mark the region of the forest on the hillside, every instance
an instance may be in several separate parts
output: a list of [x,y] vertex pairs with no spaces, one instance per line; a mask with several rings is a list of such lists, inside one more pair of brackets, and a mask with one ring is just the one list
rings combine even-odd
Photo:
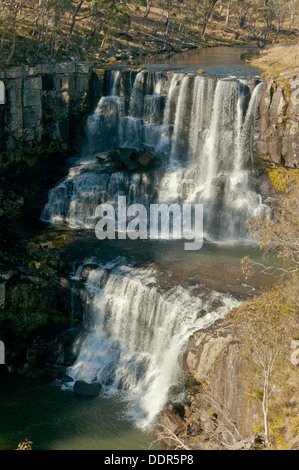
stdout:
[[279,42],[297,41],[299,1],[295,0],[1,0],[0,5],[0,61],[2,65],[32,65],[39,62],[51,60],[87,60],[103,62],[112,62],[116,60],[132,60],[136,57],[163,51],[179,51],[185,48],[203,46],[252,44],[261,48]]

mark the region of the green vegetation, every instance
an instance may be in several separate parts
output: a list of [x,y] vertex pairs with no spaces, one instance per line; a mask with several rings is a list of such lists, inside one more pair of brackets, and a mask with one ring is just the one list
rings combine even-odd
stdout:
[[23,441],[18,444],[18,448],[15,450],[32,450],[32,446],[33,442],[28,440],[28,438],[26,438],[25,441]]
[[[298,333],[298,296],[299,292],[297,275],[285,284],[244,303],[232,313],[235,331],[242,342],[240,351],[243,362],[243,380],[246,384],[248,392],[261,406],[263,418],[253,425],[264,433],[264,443],[267,448],[280,447],[283,441],[285,447],[291,446],[292,441],[297,435],[289,431],[295,423],[298,409],[291,409],[288,400],[290,396],[293,398],[290,384],[292,376],[295,372],[290,361],[290,345]],[[286,422],[289,432],[286,436]],[[277,427],[278,419],[282,423]]]
[[263,414],[263,430],[265,438],[265,445],[269,448],[290,448],[298,430],[298,405],[291,406],[291,402],[294,398],[293,382],[296,376],[296,368],[292,366],[290,358],[290,348],[292,343],[298,335],[299,329],[299,253],[298,244],[299,216],[298,200],[299,192],[299,180],[297,171],[289,172],[285,170],[269,170],[270,176],[278,190],[284,192],[285,196],[276,208],[274,217],[270,220],[259,218],[250,220],[248,224],[249,230],[263,251],[266,257],[274,254],[284,262],[279,266],[266,266],[261,263],[254,262],[248,257],[242,260],[243,268],[246,276],[260,270],[265,273],[270,271],[279,273],[281,280],[274,289],[244,303],[231,314],[238,337],[242,340],[241,354],[246,364],[244,371],[248,373],[244,379],[253,397],[261,403]]
[[290,184],[291,183],[295,181],[299,174],[299,170],[277,169],[267,168],[267,171],[273,185],[277,191],[280,191],[285,193],[288,189]]

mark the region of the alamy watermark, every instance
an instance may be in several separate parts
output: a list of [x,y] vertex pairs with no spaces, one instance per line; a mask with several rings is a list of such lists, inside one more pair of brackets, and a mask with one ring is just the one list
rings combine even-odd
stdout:
[[293,365],[297,366],[299,363],[299,341],[297,340],[298,341],[293,341],[291,344],[291,348],[295,350],[294,351],[291,355],[291,361]]
[[5,363],[5,346],[3,342],[3,341],[0,340],[0,365],[4,365]]
[[164,204],[151,204],[148,208],[141,204],[133,204],[127,207],[127,198],[124,196],[118,196],[117,207],[108,203],[99,205],[96,209],[95,216],[100,219],[96,225],[95,230],[97,238],[101,240],[108,239],[115,240],[117,235],[117,239],[122,240],[129,238],[133,240],[141,239],[188,240],[184,245],[185,250],[198,250],[202,248],[203,244],[203,204],[181,204],[175,203],[170,205]]

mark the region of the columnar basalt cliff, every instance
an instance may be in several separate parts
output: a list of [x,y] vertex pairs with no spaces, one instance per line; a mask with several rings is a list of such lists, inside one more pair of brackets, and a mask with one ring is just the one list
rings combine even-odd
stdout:
[[290,168],[299,168],[299,73],[298,70],[294,72],[284,73],[274,78],[268,77],[265,82],[266,83],[261,101],[261,116],[260,139],[257,151],[257,157],[275,165],[281,165]]
[[50,64],[45,64],[34,67],[12,67],[0,73],[0,78],[6,86],[6,104],[1,106],[1,150],[13,151],[17,149],[25,151],[40,148],[46,148],[51,145],[62,150],[74,149],[74,126],[78,127],[86,115],[90,113],[94,96],[101,95],[103,91],[103,76],[94,74],[91,64],[74,63]]
[[[34,149],[40,146],[54,145],[65,150],[74,148],[74,124],[78,126],[91,111],[94,105],[104,93],[105,79],[108,75],[103,71],[97,73],[91,64],[75,63],[45,64],[34,67],[12,67],[0,73],[0,78],[6,84],[6,105],[0,105],[0,117],[1,123],[0,134],[1,140],[0,145],[2,150],[14,150],[18,148],[22,150]],[[298,97],[299,81],[299,73],[295,71],[275,77],[266,77],[264,89],[260,104],[260,137],[255,152],[256,159],[291,168],[297,168],[299,164],[299,139],[298,134],[299,112],[299,101]],[[122,90],[125,100],[129,99],[125,89]]]

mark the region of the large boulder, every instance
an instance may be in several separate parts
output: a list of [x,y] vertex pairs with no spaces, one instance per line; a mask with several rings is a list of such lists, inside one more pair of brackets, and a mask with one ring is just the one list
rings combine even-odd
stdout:
[[158,163],[156,156],[152,154],[151,150],[145,149],[140,150],[133,148],[119,148],[112,151],[97,154],[96,157],[101,166],[122,169],[122,170],[133,171],[131,172],[148,168],[149,169],[154,165]]
[[100,393],[102,387],[101,386],[98,382],[88,383],[82,380],[79,380],[75,382],[74,387],[74,393],[81,396],[90,396],[97,397]]

